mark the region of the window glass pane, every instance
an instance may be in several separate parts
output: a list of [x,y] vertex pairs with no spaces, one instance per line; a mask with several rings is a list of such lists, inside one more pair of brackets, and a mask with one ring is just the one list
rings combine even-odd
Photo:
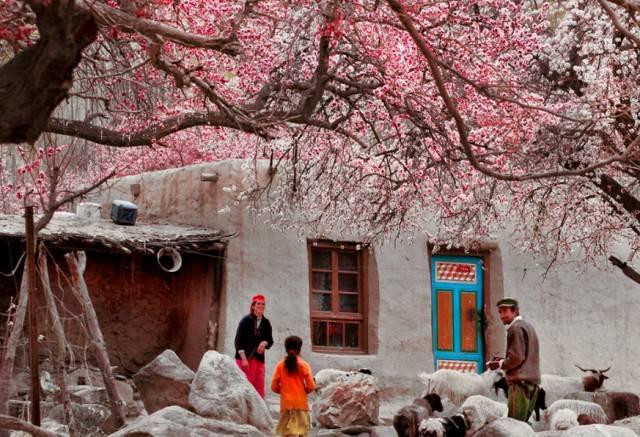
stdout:
[[358,264],[357,263],[358,255],[355,253],[350,253],[339,253],[338,258],[339,270],[353,271],[357,271]]
[[359,347],[359,324],[353,323],[345,323],[345,346],[355,348]]
[[328,322],[327,325],[328,325],[327,329],[328,333],[328,346],[335,347],[343,347],[343,324],[341,323]]
[[316,293],[315,291],[312,295],[312,309],[319,311],[332,311],[331,304],[331,294],[325,293]]
[[339,294],[339,311],[341,312],[358,313],[358,294]]
[[331,272],[312,272],[312,285],[313,289],[320,290],[326,290],[331,291]]
[[331,270],[331,251],[326,251],[312,250],[312,268],[317,269],[324,269]]
[[339,289],[341,291],[354,292],[358,292],[358,274],[349,274],[341,273],[338,275]]
[[312,340],[314,345],[323,346],[327,346],[327,323],[323,322],[313,321],[313,329]]

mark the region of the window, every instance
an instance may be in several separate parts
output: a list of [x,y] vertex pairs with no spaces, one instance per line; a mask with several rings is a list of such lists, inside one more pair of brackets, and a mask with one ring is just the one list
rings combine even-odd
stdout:
[[310,301],[312,350],[317,351],[328,351],[362,353],[366,352],[367,327],[366,322],[366,265],[367,253],[363,246],[349,243],[314,242],[309,244],[310,276]]

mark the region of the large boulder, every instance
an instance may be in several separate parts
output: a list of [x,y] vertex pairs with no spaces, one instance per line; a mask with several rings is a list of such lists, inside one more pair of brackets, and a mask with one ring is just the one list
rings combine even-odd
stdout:
[[[97,431],[110,415],[109,409],[103,405],[95,404],[81,404],[71,403],[71,412],[76,429],[80,435],[88,435]],[[47,419],[61,424],[65,424],[64,406],[60,404],[54,407],[47,416]]]
[[111,437],[155,437],[178,436],[189,436],[204,437],[227,436],[261,437],[265,435],[253,426],[223,421],[201,417],[183,408],[176,406],[171,406],[144,417],[111,435]]
[[215,351],[209,351],[203,356],[191,386],[189,401],[196,413],[202,416],[219,420],[252,425],[268,434],[275,428],[266,403],[248,381],[245,375],[231,358]]
[[599,404],[603,409],[611,422],[629,417],[640,415],[640,398],[636,394],[628,392],[595,391],[597,392],[578,392],[569,394],[563,397],[569,399],[574,399],[592,402]]
[[371,375],[355,372],[348,377],[331,383],[323,388],[314,402],[312,410],[314,422],[322,428],[341,428],[356,425],[377,425],[379,412],[379,390],[376,378]]
[[168,406],[175,405],[180,406],[186,409],[192,409],[188,399],[191,383],[194,377],[194,372],[183,363],[173,350],[165,350],[152,361],[137,372],[133,378],[146,410],[150,414]]

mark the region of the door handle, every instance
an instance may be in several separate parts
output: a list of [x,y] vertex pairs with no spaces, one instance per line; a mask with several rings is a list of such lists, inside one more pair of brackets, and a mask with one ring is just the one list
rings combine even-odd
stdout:
[[475,309],[470,308],[466,311],[467,315],[467,320],[470,321],[475,321],[477,314]]

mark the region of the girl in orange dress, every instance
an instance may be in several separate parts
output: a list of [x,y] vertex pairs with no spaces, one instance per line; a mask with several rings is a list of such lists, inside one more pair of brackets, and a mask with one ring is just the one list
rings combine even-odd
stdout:
[[275,432],[282,436],[308,436],[311,428],[310,424],[309,407],[307,394],[316,389],[310,365],[300,357],[303,340],[297,336],[289,336],[285,340],[286,357],[277,364],[272,378],[271,389],[276,393],[280,393],[280,418]]

